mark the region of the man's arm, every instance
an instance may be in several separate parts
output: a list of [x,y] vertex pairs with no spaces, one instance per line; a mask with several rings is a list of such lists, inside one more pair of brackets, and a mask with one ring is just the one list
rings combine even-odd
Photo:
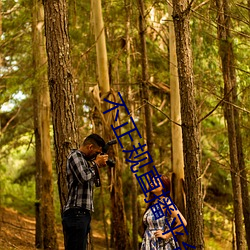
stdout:
[[88,181],[95,177],[97,175],[99,175],[98,167],[102,167],[106,166],[106,162],[108,159],[108,155],[97,155],[96,159],[91,163],[93,164],[88,163],[81,153],[77,151],[73,152],[75,153],[72,153],[68,160],[69,161],[69,165],[74,174],[80,183],[83,183],[84,181]]
[[83,184],[84,181],[88,181],[92,179],[95,175],[95,171],[90,167],[89,166],[88,162],[86,161],[81,153],[76,151],[77,152],[72,153],[70,157],[68,159],[69,166],[72,171],[79,182]]

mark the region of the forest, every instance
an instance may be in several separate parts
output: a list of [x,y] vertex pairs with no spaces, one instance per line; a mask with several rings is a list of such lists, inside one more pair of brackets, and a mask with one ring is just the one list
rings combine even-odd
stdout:
[[[250,0],[92,0],[88,1],[62,0],[0,0],[0,249],[64,249],[57,232],[61,230],[61,213],[68,194],[66,182],[66,160],[71,149],[79,148],[85,137],[92,133],[100,134],[107,142],[115,139],[119,142],[109,147],[109,158],[114,164],[101,169],[101,186],[94,189],[94,203],[95,207],[89,240],[88,249],[139,250],[143,235],[142,217],[145,211],[147,194],[140,181],[147,173],[166,174],[171,180],[171,197],[187,221],[186,231],[177,236],[178,242],[184,242],[194,247],[186,247],[183,243],[178,249],[218,250],[223,249],[241,250],[250,249],[250,176],[250,115]],[[29,239],[30,248],[21,248],[17,245],[1,248],[7,234],[3,232],[5,209],[10,209],[35,220],[34,237]],[[144,145],[149,158],[137,152],[137,156],[129,154],[136,145]],[[103,241],[96,244],[94,233],[102,233]]]

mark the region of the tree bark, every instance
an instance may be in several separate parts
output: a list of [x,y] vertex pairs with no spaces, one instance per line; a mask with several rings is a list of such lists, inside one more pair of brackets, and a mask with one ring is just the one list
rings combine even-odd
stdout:
[[36,144],[36,163],[37,167],[36,176],[36,194],[38,202],[36,212],[36,247],[43,249],[51,249],[55,250],[58,249],[54,210],[53,193],[53,185],[52,164],[50,142],[50,105],[49,92],[46,67],[47,59],[46,55],[44,31],[44,12],[42,2],[38,0],[34,0],[33,21],[33,52],[35,76],[35,82],[33,91],[34,105],[34,120]]
[[[38,100],[39,100],[39,91],[37,90],[38,84],[33,86],[33,95],[34,117],[34,129],[35,135],[36,157],[36,201],[35,205],[36,215],[36,225],[35,246],[39,249],[43,249],[43,232],[42,221],[41,210],[42,200],[41,202],[42,190],[41,182],[42,176],[42,171],[40,161],[41,163],[41,138],[38,129],[40,129],[39,124],[40,122],[38,114],[40,108]],[[39,55],[41,57],[40,53],[37,53],[37,49],[39,48],[39,38],[37,30],[38,19],[39,13],[37,4],[34,0],[33,23],[33,47],[34,73],[34,78],[36,79],[39,71],[41,71],[41,64],[44,57],[37,59]],[[44,85],[46,81],[46,77],[45,79],[41,79]],[[38,78],[36,82],[39,83]],[[38,51],[41,52],[40,48]]]
[[101,0],[92,0],[92,2],[93,8],[92,6],[94,21],[94,25],[96,44],[97,63],[98,79],[98,80],[101,92],[102,95],[110,91],[109,81],[107,52],[106,47],[106,42],[104,25],[103,21],[102,12]]
[[66,173],[66,166],[67,156],[72,148],[78,148],[78,133],[77,131],[75,109],[75,96],[71,62],[70,56],[68,28],[67,7],[66,0],[56,0],[52,1],[48,0],[44,0],[45,25],[46,45],[48,60],[48,77],[51,101],[52,118],[54,134],[55,160],[58,177],[58,185],[61,210],[65,204],[67,198]]
[[250,27],[250,0],[247,1],[248,5],[248,16],[249,20],[248,21]]
[[[244,179],[240,179],[241,174],[239,160],[241,160],[242,171],[244,169],[244,165],[242,151],[241,138],[239,128],[239,124],[238,113],[232,104],[236,104],[237,98],[236,73],[234,65],[234,55],[232,41],[230,31],[230,21],[229,4],[227,0],[216,0],[218,15],[218,27],[219,51],[221,59],[224,82],[225,110],[225,118],[227,122],[231,168],[231,175],[233,191],[234,203],[236,237],[237,250],[245,249],[243,222],[243,213],[241,191],[242,190],[247,197],[246,197],[248,201],[248,192],[244,189],[246,186],[241,187],[241,180],[244,186]],[[249,217],[249,204],[245,209],[245,215]],[[249,229],[249,223],[246,227],[246,233]],[[248,219],[248,224],[250,219],[245,217],[245,223]]]
[[[112,213],[114,236],[114,248],[117,250],[128,250],[130,249],[129,245],[128,236],[129,234],[127,228],[125,212],[124,205],[123,197],[122,182],[122,173],[120,161],[118,157],[116,157],[116,164],[114,174],[115,175],[113,185],[114,183],[113,189],[112,208],[113,212]],[[118,147],[115,147],[115,155],[118,155]]]
[[[134,114],[134,103],[133,96],[131,88],[131,62],[130,58],[131,54],[131,45],[130,41],[131,37],[130,32],[131,34],[131,29],[130,25],[131,21],[131,0],[124,0],[126,15],[126,28],[125,26],[126,32],[126,66],[128,89],[128,102],[130,105],[129,109],[130,109],[132,114]],[[131,183],[132,195],[131,193],[132,215],[132,246],[133,250],[138,250],[138,214],[137,197],[138,193],[137,186],[137,182],[134,174],[132,173],[131,175],[132,179],[130,183]]]
[[[2,0],[0,0],[0,38],[2,35]],[[2,208],[1,210],[2,204],[2,195],[0,195],[0,216],[2,219]],[[2,67],[3,62],[2,59],[2,54],[0,51],[0,70]],[[1,139],[2,133],[1,120],[0,118],[0,141]],[[2,193],[2,183],[0,183],[0,193]],[[1,229],[2,223],[0,223],[0,232],[2,228]],[[0,72],[2,75],[1,69]],[[0,86],[1,88],[1,84]]]
[[[2,37],[2,0],[0,0],[0,37]],[[3,61],[2,57],[2,53],[0,51],[0,69],[2,66]]]
[[105,217],[106,212],[104,211],[106,211],[105,206],[103,194],[103,188],[101,185],[100,190],[101,188],[100,192],[102,205],[102,215],[103,219],[104,231],[106,243],[106,250],[109,250],[109,246],[108,231],[108,226],[106,220],[106,215]]
[[194,91],[193,68],[189,21],[190,10],[187,5],[187,1],[183,0],[177,0],[173,2],[173,17],[175,30],[177,55],[178,69],[180,88],[181,111],[183,142],[184,164],[185,183],[186,201],[187,210],[186,214],[188,234],[187,242],[197,248],[195,249],[204,249],[203,228],[202,202],[201,181],[201,173],[199,155],[198,126],[196,113],[196,107]]
[[[117,144],[113,146],[113,158],[116,158],[116,166],[112,169],[113,173],[113,178],[112,182],[113,186],[111,193],[111,206],[113,222],[114,241],[114,245],[115,249],[124,250],[129,249],[128,238],[128,234],[126,222],[126,218],[124,206],[123,196],[122,179],[122,171],[120,162],[117,156],[118,154],[118,146]],[[107,96],[110,91],[110,87],[108,71],[108,65],[106,44],[103,19],[102,15],[102,11],[101,0],[92,0],[93,8],[94,26],[95,30],[96,48],[97,56],[98,76],[98,80],[101,92],[101,99]],[[106,119],[107,123],[103,125],[103,134],[106,141],[110,140],[114,136],[111,134],[110,125],[111,119]],[[108,105],[104,102],[101,108],[102,112],[108,109]]]
[[[149,88],[148,83],[147,83],[149,78],[148,75],[148,62],[147,57],[146,36],[146,28],[145,11],[144,0],[138,0],[139,14],[139,31],[140,35],[141,51],[141,61],[142,77],[141,94],[142,100],[147,103],[146,104],[144,108],[145,123],[146,137],[147,147],[148,151],[153,159],[154,159],[153,140],[153,135],[152,116],[152,110],[150,106],[147,102],[148,100],[149,102]],[[149,171],[153,166],[153,163],[150,164],[146,166]]]
[[[170,70],[170,95],[171,117],[172,122],[171,125],[172,149],[172,192],[174,201],[178,208],[185,218],[186,200],[184,189],[184,159],[183,155],[182,132],[182,127],[176,124],[181,124],[181,119],[180,96],[179,83],[177,61],[175,35],[174,29],[174,25],[172,21],[168,22],[169,28],[169,38]],[[169,16],[172,16],[173,11],[172,7],[169,3],[168,8]],[[180,236],[179,235],[180,241],[185,241],[186,237]]]
[[248,237],[250,234],[250,202],[248,192],[248,187],[247,174],[243,150],[243,146],[241,133],[240,128],[240,120],[238,110],[234,107],[235,123],[236,133],[237,149],[239,165],[240,174],[241,190],[241,195],[244,219],[245,231],[246,238],[248,249],[250,249],[250,237]]

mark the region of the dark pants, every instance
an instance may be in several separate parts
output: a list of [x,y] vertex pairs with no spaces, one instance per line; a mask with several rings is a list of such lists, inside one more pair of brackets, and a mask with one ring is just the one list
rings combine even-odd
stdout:
[[68,210],[66,210],[63,214],[62,218],[63,230],[64,236],[65,250],[86,250],[87,244],[87,237],[90,230],[90,226],[91,216],[89,211],[78,208],[72,208]]

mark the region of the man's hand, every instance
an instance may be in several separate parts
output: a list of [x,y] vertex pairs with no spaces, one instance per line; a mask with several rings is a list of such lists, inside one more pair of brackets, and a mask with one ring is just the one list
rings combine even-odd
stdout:
[[102,167],[106,166],[106,163],[108,159],[108,155],[106,154],[102,155],[100,154],[98,155],[97,156],[95,160],[94,160],[96,164],[100,167]]

